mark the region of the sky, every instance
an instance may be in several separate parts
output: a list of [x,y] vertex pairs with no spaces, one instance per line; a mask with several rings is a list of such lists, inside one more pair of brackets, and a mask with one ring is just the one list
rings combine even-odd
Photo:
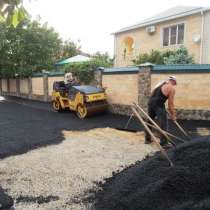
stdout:
[[91,54],[99,51],[103,53],[108,52],[112,57],[114,48],[114,38],[112,33],[124,27],[132,25],[139,22],[144,19],[150,17],[175,6],[199,6],[210,7],[210,0],[143,0],[58,0],[24,0],[24,5],[34,20],[41,16],[41,22],[43,23],[47,22],[49,26],[53,27],[60,35],[65,40],[71,40],[80,44],[83,51]]

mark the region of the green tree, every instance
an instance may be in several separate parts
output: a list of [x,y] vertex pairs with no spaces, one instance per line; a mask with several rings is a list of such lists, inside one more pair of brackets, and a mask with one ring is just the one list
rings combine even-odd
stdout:
[[80,48],[82,47],[77,44],[79,43],[76,43],[70,40],[66,40],[68,41],[64,41],[61,46],[61,49],[60,54],[58,58],[61,60],[69,58],[77,55],[80,54]]
[[[105,57],[101,58],[101,53],[97,53],[97,56],[94,56],[91,60],[87,62],[75,63],[69,64],[64,66],[65,72],[72,72],[79,80],[80,81],[86,84],[89,84],[94,78],[94,71],[98,69],[100,67],[107,67],[107,68],[112,66],[112,63],[108,62],[107,57],[105,60]],[[100,54],[100,56],[98,55]]]
[[6,23],[7,25],[16,27],[20,22],[26,19],[28,15],[27,12],[23,6],[23,1],[21,0],[0,0],[0,21],[6,21]]
[[91,56],[93,59],[98,61],[102,63],[100,64],[104,64],[101,66],[106,67],[111,67],[113,66],[114,58],[111,58],[108,53],[108,52],[103,53],[99,52],[97,52]]
[[51,28],[49,28],[45,25],[43,26],[39,24],[41,23],[28,21],[18,25],[16,28],[12,27],[8,27],[7,28],[5,24],[1,24],[1,29],[0,37],[2,37],[0,44],[0,68],[2,76],[13,76],[17,74],[19,75],[26,76],[31,74],[34,72],[39,72],[44,69],[49,70],[56,61],[58,56],[60,52],[61,40],[56,32]]

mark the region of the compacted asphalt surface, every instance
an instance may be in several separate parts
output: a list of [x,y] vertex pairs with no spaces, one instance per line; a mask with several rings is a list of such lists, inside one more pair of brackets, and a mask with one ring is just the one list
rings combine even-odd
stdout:
[[[66,130],[87,130],[95,128],[112,127],[122,127],[126,124],[127,118],[123,116],[106,113],[99,115],[94,116],[84,119],[79,119],[74,112],[67,111],[59,113],[54,111],[53,110],[50,103],[40,102],[28,100],[20,99],[13,97],[8,97],[4,100],[1,96],[0,105],[0,159],[13,155],[21,154],[33,149],[53,144],[58,144],[65,139],[64,138],[61,131]],[[137,129],[139,128],[139,125],[132,122],[131,123],[132,128]]]
[[[15,97],[5,97],[7,98],[0,97],[0,159],[15,155],[21,154],[37,148],[53,144],[58,144],[65,139],[62,134],[62,130],[87,130],[95,128],[111,127],[112,128],[124,128],[129,117],[125,116],[115,115],[110,113],[106,113],[90,117],[82,120],[78,118],[74,112],[67,111],[59,113],[54,112],[50,103],[41,102],[17,98]],[[210,127],[210,122],[206,121],[179,121],[185,129],[195,135],[197,127],[208,128]],[[141,126],[136,120],[132,120],[129,126],[129,129],[136,130],[142,130]],[[181,136],[181,135],[172,123],[169,123],[169,130],[175,134]]]

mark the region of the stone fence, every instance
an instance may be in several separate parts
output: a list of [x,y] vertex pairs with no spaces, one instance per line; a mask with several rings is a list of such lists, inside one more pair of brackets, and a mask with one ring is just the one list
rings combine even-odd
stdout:
[[[176,88],[175,105],[179,119],[195,119],[210,120],[210,65],[142,65],[138,66],[117,68],[111,68],[95,71],[93,84],[99,86],[103,86],[106,90],[108,102],[110,106],[110,110],[114,113],[123,114],[127,115],[131,114],[131,106],[134,101],[146,110],[148,99],[151,93],[151,91],[158,82],[165,80],[171,75],[173,75],[177,77],[178,84]],[[54,81],[62,81],[64,78],[64,74],[60,72],[53,72],[46,74],[37,74],[32,77],[26,78],[4,78],[0,79],[0,93],[3,95],[9,95],[43,101],[50,101]]]
[[[23,98],[26,98],[34,100],[46,101],[51,101],[51,96],[53,89],[53,82],[56,81],[63,81],[64,79],[64,73],[60,72],[52,72],[48,73],[41,73],[35,74],[31,77],[25,78],[4,78],[0,79],[0,91],[1,95],[8,96],[15,96]],[[101,85],[101,75],[100,70],[96,70],[94,75],[95,75],[94,79],[92,83],[94,85]]]
[[103,70],[102,83],[103,87],[106,87],[107,91],[108,101],[111,105],[111,109],[113,113],[127,114],[127,115],[131,113],[130,105],[134,102],[136,102],[146,110],[148,99],[152,90],[157,83],[167,79],[171,75],[176,76],[178,83],[176,87],[175,106],[177,110],[177,117],[180,119],[210,120],[210,65],[144,65],[136,67],[112,68]]

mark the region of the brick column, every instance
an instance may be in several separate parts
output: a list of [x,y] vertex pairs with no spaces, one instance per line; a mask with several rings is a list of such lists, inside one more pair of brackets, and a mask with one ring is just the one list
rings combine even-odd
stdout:
[[31,99],[32,99],[32,77],[29,77],[28,80],[28,98]]
[[99,67],[94,73],[94,82],[96,86],[102,87],[102,75],[104,68],[103,67]]
[[48,101],[48,76],[49,75],[45,74],[43,76],[43,81],[44,95],[44,101]]
[[139,67],[138,80],[138,103],[146,112],[147,110],[147,106],[148,100],[150,96],[151,92],[151,74],[152,66],[154,66],[150,63],[146,63],[138,66]]

